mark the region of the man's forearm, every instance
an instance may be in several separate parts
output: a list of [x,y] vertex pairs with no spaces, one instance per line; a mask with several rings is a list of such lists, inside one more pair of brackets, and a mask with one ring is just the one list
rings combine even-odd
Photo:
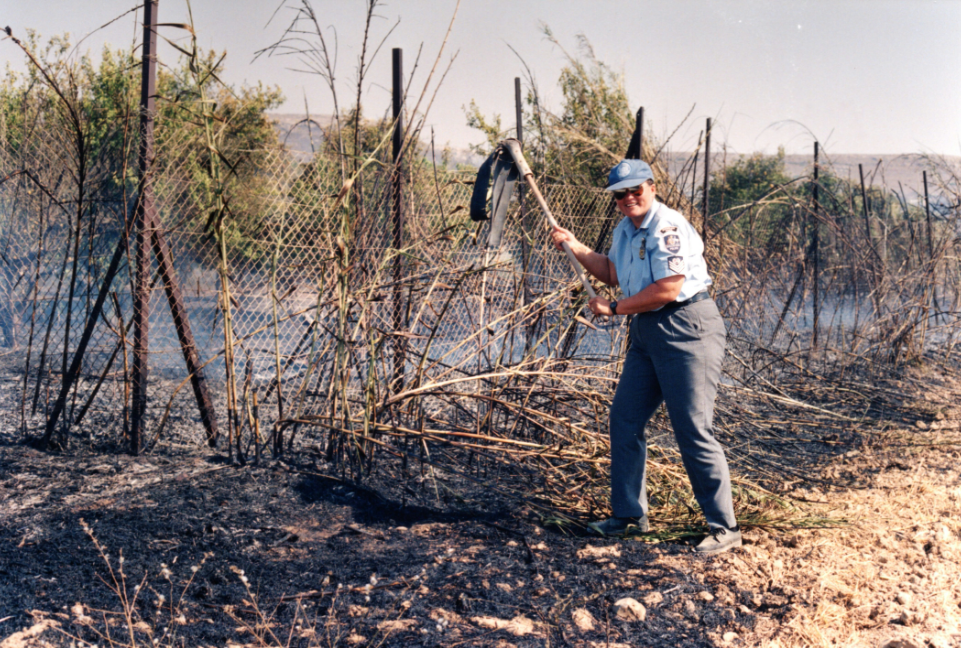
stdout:
[[580,262],[587,272],[600,281],[611,286],[617,285],[616,279],[612,277],[610,260],[606,255],[596,252],[579,241],[568,241],[572,251],[579,262]]
[[630,297],[619,300],[617,310],[618,314],[625,315],[647,312],[657,309],[677,299],[684,281],[684,275],[675,275],[651,284],[639,292]]

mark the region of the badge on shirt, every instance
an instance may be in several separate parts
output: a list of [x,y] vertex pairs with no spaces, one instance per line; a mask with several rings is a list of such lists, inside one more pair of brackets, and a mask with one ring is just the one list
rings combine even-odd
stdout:
[[680,237],[676,234],[670,234],[665,237],[665,246],[668,251],[672,253],[676,253],[680,251],[681,247]]
[[638,252],[640,261],[646,259],[646,238],[643,238]]
[[672,273],[679,274],[684,274],[685,270],[685,262],[683,257],[679,256],[670,256],[667,261],[668,268]]

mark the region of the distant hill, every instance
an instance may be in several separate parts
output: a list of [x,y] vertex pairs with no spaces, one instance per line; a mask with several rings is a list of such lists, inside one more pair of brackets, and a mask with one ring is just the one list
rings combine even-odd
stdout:
[[[961,177],[961,157],[955,156],[939,157],[935,162],[919,154],[883,155],[832,154],[828,156],[822,156],[821,165],[830,165],[835,175],[855,182],[859,181],[859,164],[863,165],[866,183],[899,191],[899,182],[910,199],[915,195],[923,193],[922,172],[928,170],[930,180],[931,172],[937,164],[947,164]],[[323,129],[328,128],[334,119],[331,115],[311,115],[312,122],[308,127],[303,114],[271,113],[269,117],[274,123],[281,141],[302,160],[309,159],[311,152],[319,147],[323,140]],[[784,158],[787,176],[798,177],[810,174],[813,166],[812,156],[788,155]],[[467,149],[450,149],[450,166],[464,165],[479,166],[484,159]],[[664,152],[661,157],[667,160],[669,168],[675,175],[690,162],[691,153],[679,152]],[[733,163],[738,156],[717,153],[712,155],[712,176],[726,164]],[[698,162],[697,174],[700,179],[703,172],[703,157]],[[439,161],[442,151],[438,147],[435,152]]]
[[[836,176],[854,182],[860,182],[859,163],[862,167],[867,185],[880,186],[899,191],[902,186],[910,201],[913,194],[923,194],[922,172],[927,170],[929,177],[929,191],[934,192],[932,171],[937,167],[944,170],[945,164],[961,177],[961,156],[942,156],[931,158],[918,154],[880,155],[834,154],[820,157],[821,168],[829,167]],[[785,173],[792,178],[810,175],[813,169],[813,156],[797,155],[786,155],[785,160]],[[667,159],[669,171],[676,174],[690,163],[692,153],[663,153],[662,157]],[[712,154],[711,167],[712,178],[725,164],[733,164],[740,156]],[[698,161],[697,178],[703,178],[703,156]]]

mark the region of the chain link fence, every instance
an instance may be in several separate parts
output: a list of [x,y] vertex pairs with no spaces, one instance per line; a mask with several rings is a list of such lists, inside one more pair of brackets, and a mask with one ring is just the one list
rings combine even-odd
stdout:
[[[318,156],[305,162],[279,147],[232,152],[239,161],[230,180],[215,188],[205,172],[196,133],[185,129],[175,136],[160,134],[151,178],[157,207],[206,377],[215,396],[218,420],[226,421],[224,347],[225,310],[229,305],[237,375],[248,395],[259,390],[260,425],[266,430],[293,411],[301,417],[326,408],[335,378],[330,373],[339,344],[349,349],[348,390],[362,389],[373,354],[386,369],[377,379],[388,385],[392,373],[420,372],[422,381],[435,375],[478,374],[525,357],[569,357],[575,348],[602,360],[620,345],[621,328],[598,328],[573,318],[584,311],[567,259],[548,245],[537,204],[516,191],[501,248],[486,249],[487,224],[472,224],[467,215],[474,174],[439,169],[419,158],[402,169],[403,248],[395,249],[394,167],[374,165],[358,174],[346,197],[336,163]],[[105,269],[117,246],[125,246],[124,260],[84,355],[80,378],[70,397],[64,432],[120,440],[127,432],[132,345],[133,237],[123,235],[135,213],[136,184],[116,178],[131,174],[121,160],[100,160],[81,178],[70,146],[49,129],[32,138],[26,147],[2,146],[0,200],[2,214],[2,340],[23,362],[19,404],[22,434],[33,435],[41,429],[102,287]],[[193,405],[177,331],[155,263],[150,295],[148,419],[154,441],[168,417],[187,417]],[[544,193],[563,224],[593,242],[609,216],[609,198],[600,190],[552,185]],[[223,192],[231,209],[222,255],[209,225],[211,192]],[[230,279],[227,293],[218,278],[222,266]]]
[[[540,500],[584,516],[603,508],[606,416],[624,349],[625,319],[595,322],[565,257],[548,243],[540,210],[528,193],[515,191],[500,248],[487,249],[488,226],[468,219],[474,173],[448,171],[411,152],[398,167],[380,149],[354,160],[325,147],[309,158],[276,145],[212,139],[195,120],[158,121],[156,156],[149,174],[163,238],[171,253],[172,275],[151,260],[146,447],[218,439],[235,458],[314,447],[327,459],[369,471],[376,452],[453,472],[499,466],[525,480],[527,462],[536,462]],[[822,434],[851,435],[846,407],[869,411],[882,396],[872,386],[879,372],[934,352],[947,359],[954,353],[961,299],[954,216],[936,219],[876,193],[867,207],[867,191],[840,183],[824,188],[820,207],[799,191],[770,194],[762,203],[722,207],[707,220],[685,200],[694,189],[657,168],[660,194],[704,232],[715,297],[728,325],[728,352],[717,410],[717,430],[740,474],[791,474],[798,443],[820,457]],[[136,140],[127,121],[97,135],[100,148],[84,149],[67,120],[57,123],[49,109],[30,131],[0,128],[0,334],[10,372],[4,396],[21,439],[43,437],[64,446],[77,439],[127,447],[131,436],[135,276]],[[619,215],[602,189],[544,184],[540,187],[559,222],[597,250],[607,250]],[[681,520],[690,511],[670,466],[665,459],[663,492]],[[662,412],[647,431],[661,458],[672,456],[668,421]],[[194,347],[207,386],[191,380],[184,346]],[[174,317],[168,280],[179,286],[186,317]],[[784,407],[793,412],[789,435],[779,428]],[[120,259],[119,273],[107,283],[113,259]],[[205,400],[219,431],[206,424]],[[858,397],[850,397],[852,377],[858,379]],[[591,484],[574,494],[570,483]]]
[[[380,152],[354,162],[325,149],[306,159],[274,144],[247,148],[205,138],[200,126],[189,121],[158,123],[156,157],[148,173],[173,273],[151,260],[145,447],[216,440],[237,458],[306,450],[363,474],[373,469],[375,455],[395,459],[408,477],[408,460],[496,488],[488,469],[501,470],[549,508],[584,517],[606,508],[606,419],[625,346],[625,318],[596,322],[565,256],[548,243],[541,212],[529,193],[515,191],[500,248],[487,249],[488,225],[468,218],[474,173],[448,171],[413,153],[397,167]],[[947,359],[954,353],[961,296],[953,220],[920,220],[916,210],[894,220],[875,203],[862,228],[854,199],[836,191],[818,208],[798,194],[714,213],[707,221],[683,199],[692,193],[657,168],[664,198],[705,235],[716,300],[728,325],[728,350],[715,427],[739,475],[799,474],[797,448],[806,447],[805,461],[818,461],[825,433],[850,438],[853,407],[861,418],[892,392],[873,385],[879,367],[893,367],[934,350]],[[0,129],[0,337],[9,373],[4,397],[20,438],[128,446],[132,437],[135,273],[136,140],[123,123],[103,135],[105,153],[83,156],[68,126],[46,125],[19,137]],[[619,216],[603,189],[541,184],[555,217],[587,244],[606,251]],[[680,477],[664,412],[651,422],[652,498],[680,524],[689,524],[692,498]],[[738,510],[762,514],[767,504],[748,486],[738,490]],[[206,388],[191,379],[184,346],[195,348]],[[167,281],[176,281],[187,317],[175,317]],[[120,260],[119,273],[108,283],[113,258]],[[205,400],[216,428],[206,424]],[[80,359],[77,378],[65,380]]]

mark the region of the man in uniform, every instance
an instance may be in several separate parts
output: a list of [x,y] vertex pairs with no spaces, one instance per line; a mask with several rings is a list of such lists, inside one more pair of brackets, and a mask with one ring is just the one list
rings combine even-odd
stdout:
[[612,192],[624,217],[615,229],[609,256],[592,251],[564,228],[553,228],[551,236],[556,248],[565,240],[586,270],[603,283],[620,287],[624,297],[612,302],[597,296],[588,304],[595,315],[634,315],[630,328],[631,343],[610,411],[612,518],[588,525],[593,532],[609,537],[649,531],[646,486],[646,425],[663,400],[666,406],[693,492],[707,520],[710,532],[695,550],[713,555],[741,545],[741,534],[734,515],[729,472],[723,450],[713,434],[713,415],[726,338],[723,320],[707,289],[712,283],[705,264],[703,242],[691,224],[682,215],[656,200],[657,192],[650,165],[638,160],[624,160],[611,170],[606,189]]

